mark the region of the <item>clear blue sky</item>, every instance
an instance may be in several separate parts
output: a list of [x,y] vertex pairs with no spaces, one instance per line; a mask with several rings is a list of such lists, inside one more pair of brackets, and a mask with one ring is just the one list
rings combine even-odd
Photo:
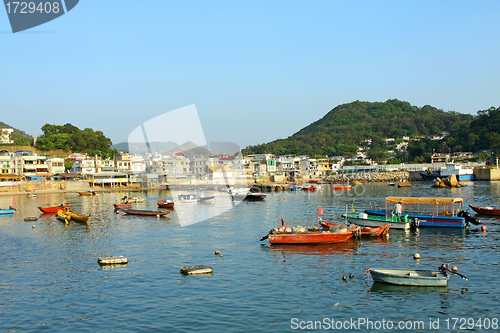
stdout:
[[1,72],[0,89],[1,121],[31,134],[39,134],[44,123],[61,124],[70,123],[82,129],[88,127],[102,131],[116,143],[126,141],[131,131],[144,122],[163,113],[192,104],[196,105],[207,141],[230,141],[243,147],[286,137],[322,117],[335,106],[357,100],[373,102],[396,98],[420,107],[428,104],[443,110],[474,114],[479,110],[500,106],[500,35],[498,25],[500,1],[333,1],[253,1],[140,1],[120,0],[90,1],[82,0],[72,11],[53,21],[23,32],[12,34],[6,12],[0,9]]

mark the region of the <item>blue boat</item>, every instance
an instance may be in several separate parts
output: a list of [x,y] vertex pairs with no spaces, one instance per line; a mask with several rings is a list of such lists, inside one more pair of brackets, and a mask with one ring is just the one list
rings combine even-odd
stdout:
[[430,198],[408,197],[386,197],[386,210],[380,210],[368,209],[364,212],[370,215],[386,216],[392,212],[392,206],[399,202],[403,203],[403,211],[402,215],[412,219],[418,219],[418,227],[435,227],[458,228],[469,227],[471,223],[475,224],[479,224],[478,220],[474,220],[469,216],[465,216],[468,214],[463,214],[463,198]]
[[431,169],[427,169],[425,172],[421,172],[420,174],[423,180],[433,181],[434,180],[439,177],[441,177],[441,175],[440,171],[434,171],[434,173]]
[[15,209],[0,209],[0,214],[13,214],[15,211]]

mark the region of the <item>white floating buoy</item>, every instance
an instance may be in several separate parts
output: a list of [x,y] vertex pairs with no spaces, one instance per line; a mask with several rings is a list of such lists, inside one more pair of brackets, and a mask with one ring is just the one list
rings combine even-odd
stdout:
[[419,253],[415,253],[413,257],[415,260],[421,259],[420,258],[420,254]]

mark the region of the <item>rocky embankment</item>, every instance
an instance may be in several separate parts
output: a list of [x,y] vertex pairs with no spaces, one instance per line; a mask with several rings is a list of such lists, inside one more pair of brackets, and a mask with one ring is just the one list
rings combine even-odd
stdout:
[[409,179],[409,173],[405,171],[400,172],[392,172],[370,173],[364,173],[346,174],[332,175],[327,177],[326,181],[329,183],[352,183],[356,181],[367,182],[397,182]]

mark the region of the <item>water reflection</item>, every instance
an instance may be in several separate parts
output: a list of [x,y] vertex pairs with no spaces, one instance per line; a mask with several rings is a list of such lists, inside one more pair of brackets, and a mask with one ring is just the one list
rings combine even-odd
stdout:
[[440,287],[424,287],[408,286],[404,286],[394,285],[376,282],[373,282],[372,286],[370,287],[369,292],[373,294],[388,295],[395,295],[404,296],[430,294],[440,294],[444,295],[449,294],[448,288],[446,286]]
[[357,241],[351,240],[347,242],[330,244],[298,244],[294,245],[276,244],[271,245],[268,247],[269,251],[273,257],[287,257],[304,255],[309,256],[348,256],[353,255],[358,246]]

